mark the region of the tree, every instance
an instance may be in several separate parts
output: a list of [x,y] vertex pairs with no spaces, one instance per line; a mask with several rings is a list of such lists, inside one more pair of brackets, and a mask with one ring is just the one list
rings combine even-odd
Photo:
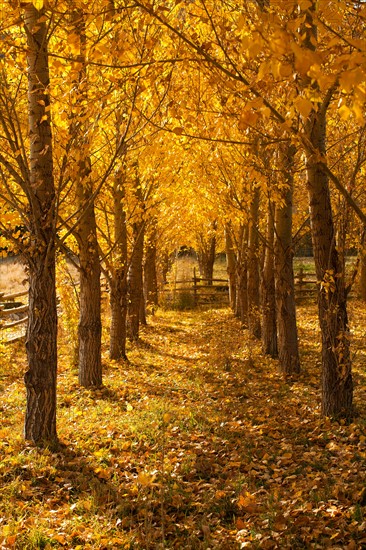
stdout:
[[[2,171],[3,196],[12,207],[17,210],[26,226],[27,237],[22,246],[22,251],[27,264],[29,279],[29,309],[26,345],[28,367],[24,377],[27,395],[27,401],[24,430],[25,438],[37,444],[53,443],[57,440],[56,421],[57,332],[57,321],[55,271],[56,193],[54,178],[50,99],[49,90],[50,81],[48,61],[49,17],[44,8],[38,9],[31,3],[23,5],[20,13],[10,11],[9,17],[22,15],[23,27],[26,38],[26,56],[28,79],[28,138],[25,133],[11,97],[12,91],[17,89],[6,83],[7,63],[13,68],[13,59],[3,59],[4,79],[2,85],[4,94],[1,101],[0,121],[5,138],[0,156],[0,162],[5,173]],[[16,40],[15,35],[14,28],[10,30],[9,41]],[[17,86],[23,78],[21,74]]]
[[268,212],[267,231],[264,256],[263,270],[261,291],[262,301],[262,328],[261,332],[262,340],[262,348],[264,353],[274,358],[278,356],[277,322],[276,307],[275,279],[274,262],[274,242],[275,232],[273,211],[274,205],[268,200]]
[[[304,121],[306,165],[314,255],[317,278],[320,282],[318,297],[319,320],[322,337],[322,414],[332,417],[350,416],[352,412],[353,387],[351,370],[350,345],[347,309],[347,300],[344,273],[339,261],[332,212],[328,174],[321,159],[326,155],[326,134],[327,112],[335,89],[332,85],[327,91],[317,109],[313,107]],[[306,34],[305,48],[310,52],[315,52],[317,43],[317,30],[315,22],[315,3],[311,1],[311,5],[305,14]],[[312,85],[307,77],[303,78],[303,89]]]
[[300,372],[300,363],[298,345],[293,265],[293,258],[294,252],[292,232],[293,184],[293,170],[294,158],[296,150],[293,145],[286,143],[280,148],[279,155],[281,167],[281,176],[283,183],[279,191],[280,199],[275,206],[275,251],[274,255],[275,273],[275,294],[277,315],[279,360],[281,372],[287,377]]
[[76,96],[74,100],[75,110],[72,120],[70,132],[76,150],[76,168],[74,177],[75,193],[79,214],[77,224],[73,232],[79,247],[80,298],[80,311],[78,332],[79,336],[79,383],[86,388],[102,386],[101,341],[101,317],[100,270],[99,250],[97,238],[97,227],[95,214],[93,180],[91,174],[90,141],[88,134],[88,81],[86,69],[86,44],[85,15],[82,9],[73,8],[72,17],[73,31],[77,37],[80,45],[78,60],[78,68],[75,72],[74,81],[74,92]]
[[208,236],[201,232],[200,231],[197,237],[198,247],[198,262],[201,275],[206,281],[208,285],[212,285],[213,273],[214,265],[216,254],[216,238],[217,220],[212,221],[212,226],[208,232]]
[[127,280],[128,288],[128,308],[127,312],[128,318],[128,335],[131,341],[137,341],[139,336],[140,314],[141,302],[143,299],[143,257],[144,247],[145,225],[144,213],[145,205],[140,182],[138,162],[135,162],[133,168],[133,191],[135,198],[135,209],[134,218],[132,222],[132,250],[128,270]]

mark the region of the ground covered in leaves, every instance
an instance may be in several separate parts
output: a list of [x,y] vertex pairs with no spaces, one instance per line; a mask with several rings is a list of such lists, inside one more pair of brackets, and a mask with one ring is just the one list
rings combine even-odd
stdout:
[[78,388],[75,369],[70,368],[70,354],[65,344],[60,349],[58,429],[61,443],[59,448],[39,450],[23,442],[21,434],[24,409],[23,371],[25,364],[22,349],[3,348],[0,375],[1,408],[0,450],[0,548],[31,549],[202,549],[278,548],[283,549],[310,548],[366,549],[366,505],[365,472],[366,458],[365,311],[356,304],[352,308],[355,360],[355,399],[358,415],[350,426],[319,418],[319,340],[315,307],[303,306],[299,309],[299,330],[303,371],[297,380],[285,381],[279,376],[277,362],[262,356],[259,344],[249,340],[247,334],[227,310],[195,312],[158,312],[143,331],[140,344],[129,350],[129,362],[110,362],[105,348],[105,387],[97,392]]

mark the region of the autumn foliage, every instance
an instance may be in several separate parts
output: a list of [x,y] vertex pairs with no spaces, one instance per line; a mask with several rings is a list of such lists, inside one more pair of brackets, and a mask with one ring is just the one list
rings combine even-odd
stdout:
[[[36,0],[21,2],[0,0],[0,245],[6,254],[16,254],[24,261],[29,287],[25,348],[1,347],[5,422],[3,430],[3,546],[19,548],[133,548],[189,548],[244,548],[363,547],[365,491],[360,479],[365,457],[362,355],[363,308],[366,299],[365,128],[365,5],[363,1],[270,0],[236,3],[199,0]],[[185,254],[198,257],[194,279],[211,293],[216,253],[225,255],[230,310],[173,314],[160,306],[187,309],[198,302],[188,287],[176,302],[178,260]],[[302,252],[313,257],[317,309],[304,307],[297,293],[293,259]],[[20,412],[25,409],[23,442],[20,438]],[[24,376],[26,403],[18,382]]]

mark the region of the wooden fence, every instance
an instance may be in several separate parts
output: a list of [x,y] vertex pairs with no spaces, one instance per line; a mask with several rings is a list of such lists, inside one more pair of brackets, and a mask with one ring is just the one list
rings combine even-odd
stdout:
[[227,306],[229,303],[229,293],[228,280],[217,278],[210,279],[202,277],[197,277],[195,267],[192,278],[172,281],[167,283],[161,291],[162,302],[168,306],[179,309],[191,309],[198,306],[208,305],[215,306]]
[[316,274],[312,272],[305,272],[302,267],[295,275],[295,299],[302,299],[316,297],[317,292],[318,288]]
[[[191,309],[198,306],[225,307],[229,305],[229,291],[228,280],[216,278],[210,280],[196,275],[195,268],[191,279],[179,280],[168,283],[162,291],[162,301],[169,306],[179,309]],[[19,299],[27,296],[28,291],[10,294],[0,293],[0,342],[9,343],[24,338],[28,319],[28,305],[21,303]],[[295,275],[295,296],[298,301],[309,298],[316,298],[317,282],[315,273],[306,272],[301,268]],[[103,291],[108,292],[104,281],[103,281]]]
[[[187,309],[201,305],[226,306],[229,304],[229,288],[227,279],[212,279],[212,281],[201,277],[197,277],[195,270],[192,279],[178,280],[169,282],[163,290],[164,300],[167,304],[180,309]],[[305,272],[302,267],[295,275],[295,297],[297,301],[310,298],[315,300],[318,288],[316,274],[312,272]]]
[[0,293],[0,318],[1,340],[4,343],[11,343],[17,340],[24,338],[28,319],[28,304],[24,304],[17,299],[28,296],[28,290],[10,294]]

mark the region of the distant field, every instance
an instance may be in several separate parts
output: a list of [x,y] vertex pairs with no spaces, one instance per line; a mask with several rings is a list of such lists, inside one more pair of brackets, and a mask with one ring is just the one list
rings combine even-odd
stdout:
[[[295,275],[302,268],[305,273],[315,273],[315,265],[313,257],[295,257],[293,262]],[[349,256],[346,260],[346,266],[347,274],[351,273],[355,265],[356,260],[356,256]]]
[[[199,272],[198,261],[192,256],[181,256],[175,261],[168,275],[168,279],[171,283],[175,280],[190,280],[193,278],[194,268],[196,269],[196,275],[199,276]],[[294,257],[294,267],[295,275],[302,268],[304,272],[315,273],[314,257]],[[214,266],[214,278],[223,279],[227,279],[226,260],[224,254],[217,257]]]
[[[28,286],[26,282],[27,276],[24,267],[18,259],[4,256],[0,258],[0,292],[19,292],[23,290]],[[169,282],[173,282],[176,280],[192,280],[195,267],[197,276],[200,276],[198,265],[198,261],[192,256],[181,256],[175,261],[169,272],[168,277]],[[294,271],[296,275],[302,267],[304,273],[315,273],[314,257],[294,257]],[[214,278],[223,279],[227,279],[226,262],[224,255],[219,255],[215,262],[214,269]],[[355,257],[350,257],[347,262],[347,266],[350,270],[355,261]]]
[[20,292],[27,289],[27,276],[24,267],[18,259],[11,257],[2,257],[0,260],[0,292],[4,292],[11,293]]
[[[168,274],[168,278],[169,282],[180,281],[185,281],[192,280],[194,273],[194,269],[196,269],[196,276],[200,275],[199,271],[198,262],[196,258],[192,256],[181,256],[174,262],[171,269]],[[226,261],[224,256],[219,256],[216,260],[214,266],[214,278],[221,279],[227,279]]]

